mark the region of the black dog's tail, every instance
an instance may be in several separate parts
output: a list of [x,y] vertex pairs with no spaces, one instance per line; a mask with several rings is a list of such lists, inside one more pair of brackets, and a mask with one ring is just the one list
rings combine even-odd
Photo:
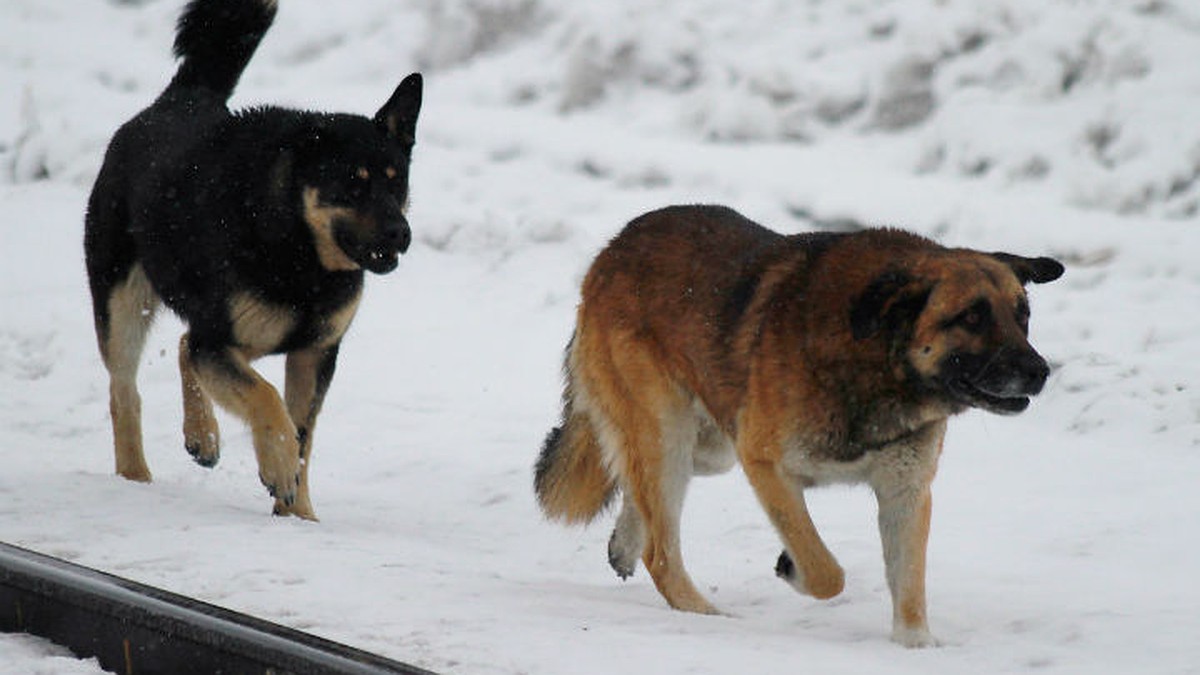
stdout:
[[190,0],[177,22],[174,54],[183,60],[168,89],[206,88],[226,101],[231,95],[242,73],[273,21],[277,10],[277,0]]

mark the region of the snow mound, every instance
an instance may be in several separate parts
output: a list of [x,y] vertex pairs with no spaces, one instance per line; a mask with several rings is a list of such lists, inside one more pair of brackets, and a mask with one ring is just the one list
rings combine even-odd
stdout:
[[677,120],[704,138],[727,141],[784,140],[818,143],[833,134],[914,135],[918,141],[911,169],[985,179],[1004,185],[1050,182],[1066,201],[1086,208],[1187,217],[1197,214],[1200,167],[1200,127],[1179,108],[1179,98],[1200,89],[1200,72],[1178,56],[1181,52],[1200,57],[1200,11],[1160,2],[1028,3],[998,0],[966,3],[827,2],[783,4],[763,0],[732,5],[714,1],[695,6],[696,21],[677,21],[674,6],[611,3],[587,5],[564,18],[559,39],[565,58],[545,60],[562,66],[546,75],[545,86],[563,110],[632,101],[649,90],[673,95]]
[[[675,3],[562,3],[545,0],[420,0],[401,6],[376,0],[340,17],[281,13],[281,27],[270,39],[290,43],[269,59],[303,66],[315,75],[363,71],[347,62],[409,63],[428,72],[479,71],[492,81],[476,91],[481,102],[539,104],[566,116],[587,111],[616,115],[653,132],[682,133],[714,142],[777,142],[818,144],[844,134],[867,135],[880,145],[900,145],[900,161],[910,172],[984,181],[1003,187],[1045,186],[1066,204],[1109,212],[1188,218],[1200,212],[1200,129],[1180,101],[1200,88],[1200,9],[1182,2],[1106,0],[1066,4],[1003,0],[903,3],[892,1],[778,3],[772,0],[692,2],[684,13]],[[9,89],[20,93],[8,114],[20,117],[4,163],[11,181],[64,177],[85,184],[95,172],[97,151],[111,130],[94,126],[56,109],[62,90],[41,80],[48,70],[33,68],[37,80]],[[100,44],[90,73],[71,85],[138,93],[127,106],[130,112],[160,87],[170,67],[161,35],[140,35],[135,47],[148,65],[136,69]],[[97,21],[138,23],[169,18],[173,5],[159,2],[137,11],[113,6],[90,7]],[[77,7],[59,0],[34,13],[31,0],[21,0],[28,19],[49,21]],[[16,41],[12,56],[52,68],[38,41]],[[298,43],[292,35],[314,20],[322,20],[321,40]],[[389,70],[378,64],[370,75],[382,78]]]

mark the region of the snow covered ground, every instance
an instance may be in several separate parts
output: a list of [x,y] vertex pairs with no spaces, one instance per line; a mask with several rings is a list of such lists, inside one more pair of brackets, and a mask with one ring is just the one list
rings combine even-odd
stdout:
[[[461,673],[965,673],[1200,673],[1200,262],[1200,7],[1184,0],[855,0],[572,3],[538,0],[288,0],[237,92],[236,106],[265,102],[372,113],[405,73],[422,69],[427,85],[413,170],[412,222],[417,242],[394,274],[370,280],[316,434],[312,484],[320,524],[271,518],[245,429],[223,416],[224,455],[216,470],[199,469],[182,450],[175,346],[181,325],[166,315],[152,335],[141,373],[147,453],[156,482],[136,485],[113,476],[105,376],[94,345],[81,252],[83,204],[111,131],[155,96],[174,70],[168,53],[179,1],[0,0],[0,539],[442,671]],[[1034,342],[1055,366],[1049,385],[1027,413],[1011,419],[971,412],[953,421],[937,483],[929,571],[931,624],[942,648],[908,652],[888,642],[890,610],[869,491],[845,488],[814,493],[814,520],[848,572],[846,593],[828,603],[797,596],[771,573],[780,546],[740,473],[695,481],[684,515],[684,546],[692,577],[730,617],[700,617],[669,611],[643,571],[621,584],[604,560],[611,517],[586,530],[543,522],[531,493],[531,467],[543,435],[557,419],[560,353],[570,332],[579,281],[591,257],[629,218],[659,205],[720,201],[782,231],[874,224],[901,225],[951,244],[1060,257],[1069,267],[1063,280],[1032,289]],[[92,671],[26,637],[0,636],[0,673]],[[262,369],[278,382],[282,364],[268,359]]]

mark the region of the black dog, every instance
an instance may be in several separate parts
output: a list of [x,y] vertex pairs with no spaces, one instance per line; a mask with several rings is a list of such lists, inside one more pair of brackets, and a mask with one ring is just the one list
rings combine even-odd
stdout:
[[[89,200],[86,221],[85,252],[100,351],[108,371],[117,474],[144,482],[152,478],[143,456],[136,374],[145,336],[161,300],[189,325],[178,349],[183,388],[185,448],[203,466],[213,466],[219,458],[218,432],[211,399],[250,424],[261,478],[275,500],[274,512],[315,519],[306,482],[313,426],[333,374],[340,341],[358,307],[365,270],[382,274],[393,270],[412,239],[405,215],[409,164],[422,91],[421,75],[409,75],[373,118],[266,107],[231,113],[226,104],[243,70],[274,19],[275,0],[191,0],[179,20],[174,48],[182,64],[163,94],[115,133]],[[253,358],[287,353],[285,397],[249,366]]]

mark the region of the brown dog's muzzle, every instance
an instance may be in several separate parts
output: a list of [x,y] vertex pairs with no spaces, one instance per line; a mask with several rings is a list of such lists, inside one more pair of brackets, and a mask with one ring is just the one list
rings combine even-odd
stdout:
[[939,378],[948,393],[960,403],[1001,414],[1016,414],[1026,409],[1030,402],[1030,397],[1038,394],[1043,388],[1050,371],[1048,364],[1038,353],[1030,348],[1002,348],[991,354],[982,355],[963,353],[952,354],[943,361]]

